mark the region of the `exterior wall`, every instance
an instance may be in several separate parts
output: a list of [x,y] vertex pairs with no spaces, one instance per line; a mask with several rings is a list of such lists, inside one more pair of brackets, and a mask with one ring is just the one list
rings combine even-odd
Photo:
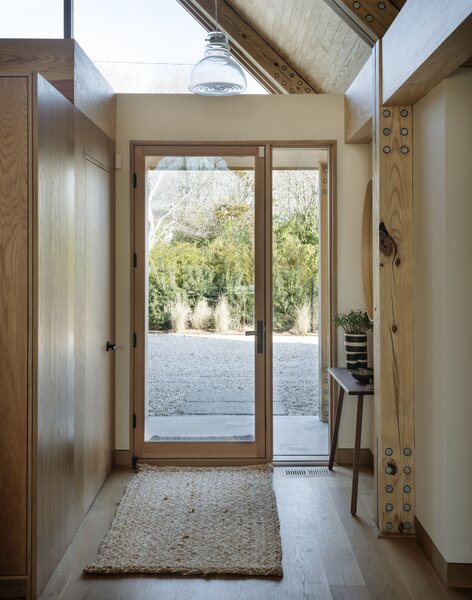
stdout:
[[470,167],[472,152],[472,69],[463,69],[442,82],[414,107],[414,145],[415,277],[416,455],[417,517],[447,562],[472,563],[472,482],[470,464],[472,453],[472,437],[470,430],[472,419],[472,394],[468,380],[472,359],[470,340],[472,333],[470,314],[472,303],[472,238],[470,232],[472,224],[472,171]]
[[[117,96],[117,152],[123,156],[123,168],[117,171],[117,223],[116,274],[117,300],[116,309],[118,346],[116,372],[116,449],[130,448],[129,432],[130,378],[130,199],[129,141],[199,141],[203,142],[224,141],[278,141],[337,140],[337,197],[338,309],[342,311],[363,306],[361,258],[362,209],[365,190],[370,174],[369,149],[366,145],[344,145],[344,99],[342,95],[272,96],[242,96],[224,99],[182,95],[140,95],[122,94]],[[339,440],[339,447],[354,447],[355,403],[348,400],[345,405]],[[369,403],[367,402],[363,432],[363,447],[370,447],[370,426]],[[341,342],[339,352],[339,364],[345,364]]]

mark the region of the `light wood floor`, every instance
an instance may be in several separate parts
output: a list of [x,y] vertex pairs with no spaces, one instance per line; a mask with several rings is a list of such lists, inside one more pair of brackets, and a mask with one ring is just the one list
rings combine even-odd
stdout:
[[286,476],[284,468],[275,468],[274,483],[281,526],[284,576],[282,580],[222,578],[118,577],[82,577],[83,566],[94,558],[99,545],[107,531],[121,496],[132,475],[131,471],[116,471],[111,475],[89,511],[70,548],[41,596],[41,600],[285,600],[434,600],[472,598],[470,594],[444,588],[412,539],[379,539],[372,518],[372,474],[366,470],[361,473],[358,517],[350,515],[350,469],[337,468],[334,476],[304,478]]

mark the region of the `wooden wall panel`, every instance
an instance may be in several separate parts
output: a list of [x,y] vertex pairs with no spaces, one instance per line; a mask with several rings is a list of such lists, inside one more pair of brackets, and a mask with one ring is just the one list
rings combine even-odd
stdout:
[[113,140],[115,139],[116,119],[115,92],[80,47],[75,40],[67,39],[37,40],[9,39],[0,39],[0,74],[11,74],[35,72],[39,73],[66,97],[69,101],[73,103],[93,122]]
[[0,77],[0,344],[0,523],[2,541],[0,545],[0,575],[27,575],[28,500],[28,386],[29,376],[28,351],[28,192],[28,77]]
[[76,42],[74,40],[74,102],[76,106],[112,140],[116,140],[116,96],[113,90],[92,62]]
[[72,40],[52,39],[0,39],[0,74],[12,74],[34,72],[38,72],[72,102],[74,101],[74,48]]
[[75,290],[75,256],[74,203],[75,189],[74,166],[74,110],[72,105],[42,77],[37,77],[37,174],[38,179],[37,202],[37,340],[37,573],[37,588],[40,592],[65,552],[80,522],[81,514],[75,493],[74,451],[75,433],[75,350],[74,346],[75,318],[74,294]]

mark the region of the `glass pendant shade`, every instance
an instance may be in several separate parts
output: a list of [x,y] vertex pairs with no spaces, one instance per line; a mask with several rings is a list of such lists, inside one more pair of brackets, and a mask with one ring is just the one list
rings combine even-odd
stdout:
[[247,86],[244,72],[240,66],[231,56],[226,34],[216,31],[209,33],[205,40],[207,44],[205,49],[204,58],[193,67],[190,77],[189,88],[190,91],[201,95],[212,96],[227,96],[236,95],[245,91]]

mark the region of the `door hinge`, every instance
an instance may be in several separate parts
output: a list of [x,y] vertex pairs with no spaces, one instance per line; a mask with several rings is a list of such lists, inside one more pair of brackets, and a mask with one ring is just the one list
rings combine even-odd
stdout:
[[136,268],[137,266],[137,254],[135,253],[133,253],[133,267]]
[[133,333],[133,347],[136,348],[137,346],[137,334],[135,333]]
[[135,428],[136,430],[136,414],[133,414],[132,425],[134,430]]
[[259,146],[259,158],[264,158],[265,156],[265,147],[263,146]]
[[137,177],[136,173],[133,173],[133,188],[136,188],[137,186]]

